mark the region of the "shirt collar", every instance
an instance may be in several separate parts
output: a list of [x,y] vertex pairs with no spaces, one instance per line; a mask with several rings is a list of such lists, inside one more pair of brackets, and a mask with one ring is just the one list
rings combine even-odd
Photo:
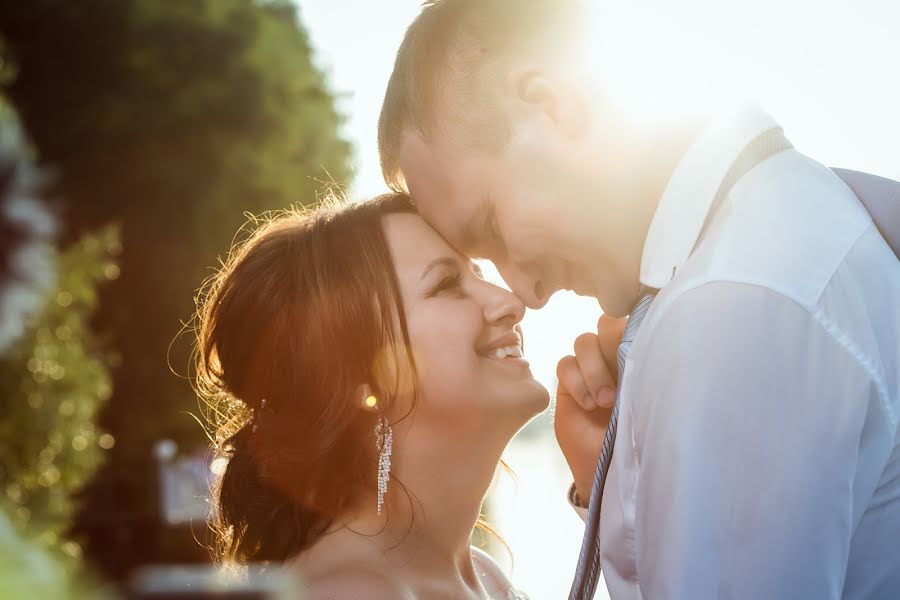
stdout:
[[662,289],[674,276],[676,271],[687,261],[697,242],[719,189],[731,166],[746,147],[761,134],[779,126],[770,116],[757,108],[741,107],[722,111],[709,122],[678,163],[657,206],[646,237],[641,261],[640,282],[649,288]]

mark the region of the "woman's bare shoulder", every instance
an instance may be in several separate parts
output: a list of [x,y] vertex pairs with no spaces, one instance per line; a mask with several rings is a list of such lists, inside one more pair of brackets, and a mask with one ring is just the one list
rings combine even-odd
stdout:
[[406,586],[392,577],[380,564],[354,552],[354,548],[344,547],[341,543],[333,544],[329,541],[316,547],[293,561],[292,565],[303,582],[304,600],[338,600],[362,598],[377,600],[411,600]]
[[363,566],[347,565],[329,572],[321,573],[311,579],[307,579],[304,598],[308,600],[350,600],[360,598],[365,598],[371,600],[412,600],[405,587],[394,581],[389,577]]

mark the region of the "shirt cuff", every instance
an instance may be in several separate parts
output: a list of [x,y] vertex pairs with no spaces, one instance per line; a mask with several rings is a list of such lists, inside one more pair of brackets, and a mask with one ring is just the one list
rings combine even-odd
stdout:
[[586,521],[588,514],[588,507],[587,503],[583,503],[579,497],[574,483],[570,485],[567,495],[568,502],[573,509],[583,521]]

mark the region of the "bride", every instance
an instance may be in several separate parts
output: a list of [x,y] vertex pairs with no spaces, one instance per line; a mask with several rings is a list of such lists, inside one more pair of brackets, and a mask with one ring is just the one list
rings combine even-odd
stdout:
[[332,204],[309,213],[288,213],[268,222],[232,252],[223,270],[211,280],[200,304],[198,340],[198,385],[212,406],[219,450],[229,461],[217,487],[213,520],[218,536],[218,557],[224,564],[273,563],[301,574],[310,599],[523,599],[489,555],[469,545],[482,505],[504,449],[518,430],[548,406],[548,392],[533,377],[522,352],[521,322],[525,307],[512,293],[483,280],[477,265],[457,253],[417,215],[406,195],[386,195],[362,204]]

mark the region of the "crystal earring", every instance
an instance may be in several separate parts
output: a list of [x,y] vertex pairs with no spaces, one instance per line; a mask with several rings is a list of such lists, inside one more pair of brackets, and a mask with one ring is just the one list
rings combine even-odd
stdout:
[[376,447],[379,452],[379,456],[377,498],[377,506],[378,514],[381,515],[390,475],[393,434],[391,426],[384,417],[380,417],[375,427],[376,443]]

